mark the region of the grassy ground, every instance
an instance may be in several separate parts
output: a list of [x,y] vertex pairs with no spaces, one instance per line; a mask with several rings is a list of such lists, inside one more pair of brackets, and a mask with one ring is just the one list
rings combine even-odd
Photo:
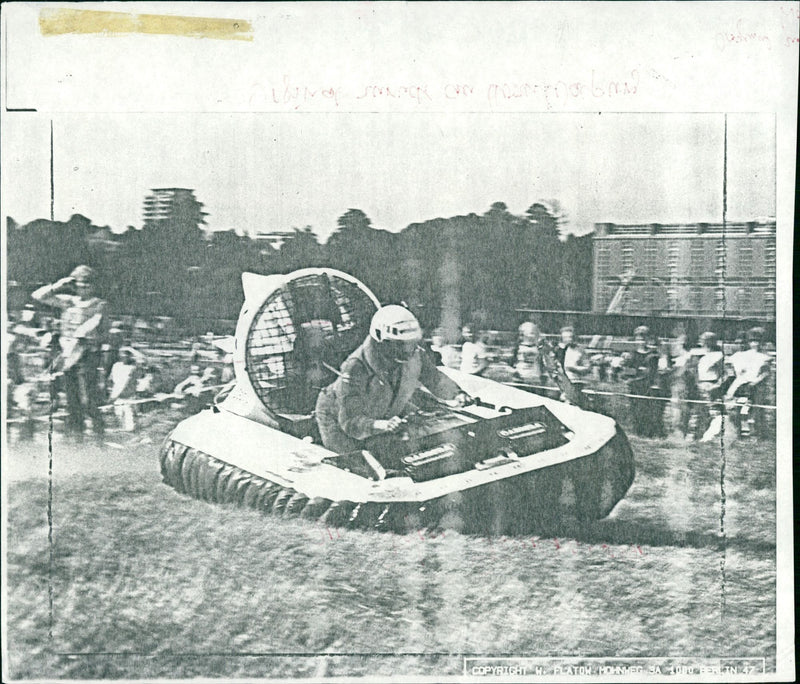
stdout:
[[725,506],[721,505],[719,445],[699,445],[631,438],[638,466],[636,482],[610,518],[588,526],[545,531],[539,537],[486,539],[450,533],[397,535],[329,530],[307,521],[277,521],[252,512],[190,500],[159,483],[156,446],[175,416],[159,412],[146,416],[146,430],[135,436],[110,435],[105,445],[75,448],[57,441],[54,452],[52,557],[48,545],[46,447],[43,442],[12,447],[8,465],[13,480],[8,486],[8,674],[15,678],[238,677],[395,674],[458,675],[463,670],[462,654],[668,656],[764,656],[775,667],[775,444],[729,444],[725,449]]

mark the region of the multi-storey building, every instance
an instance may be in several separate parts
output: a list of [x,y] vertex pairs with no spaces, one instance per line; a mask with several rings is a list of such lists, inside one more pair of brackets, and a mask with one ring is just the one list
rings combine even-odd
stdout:
[[151,194],[145,197],[143,208],[143,215],[145,226],[157,224],[160,222],[169,220],[186,222],[196,227],[203,223],[206,213],[201,210],[203,206],[196,198],[192,189],[182,188],[159,188],[151,190]]
[[723,317],[741,317],[775,320],[776,258],[776,225],[774,219],[744,223],[619,225],[608,223],[595,224],[594,243],[593,312],[644,315]]

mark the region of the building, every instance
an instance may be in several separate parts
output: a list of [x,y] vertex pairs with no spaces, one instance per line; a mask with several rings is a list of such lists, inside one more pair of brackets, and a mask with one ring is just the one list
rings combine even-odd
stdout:
[[185,188],[162,188],[158,189],[152,189],[150,194],[144,199],[143,214],[145,226],[157,224],[164,221],[171,220],[192,227],[198,227],[205,222],[206,213],[202,211],[203,205],[195,198],[194,190]]
[[679,224],[619,225],[608,223],[596,223],[593,241],[593,311],[599,313],[676,316],[739,317],[775,320],[776,264],[776,224],[774,219],[740,223],[716,224]]
[[[279,250],[287,240],[292,239],[297,233],[293,230],[286,231],[282,231],[260,232],[253,234],[251,238],[264,244],[273,250]],[[261,253],[268,253],[268,249],[262,249]]]

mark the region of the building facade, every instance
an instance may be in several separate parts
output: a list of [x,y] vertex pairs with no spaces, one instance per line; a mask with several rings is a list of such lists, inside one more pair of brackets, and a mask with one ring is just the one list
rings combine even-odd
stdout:
[[608,223],[596,223],[593,244],[593,311],[599,313],[717,317],[745,317],[771,320],[775,318],[776,268],[776,225],[774,220],[741,223],[715,224],[680,224],[620,225]]
[[203,205],[195,197],[194,190],[186,188],[157,188],[151,190],[150,194],[146,196],[143,205],[144,226],[155,225],[161,222],[172,221],[198,227],[205,222],[206,213],[202,211]]

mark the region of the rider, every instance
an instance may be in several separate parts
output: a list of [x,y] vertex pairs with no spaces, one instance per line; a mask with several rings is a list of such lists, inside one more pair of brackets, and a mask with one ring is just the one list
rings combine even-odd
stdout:
[[455,406],[467,404],[469,398],[453,381],[436,368],[430,356],[421,348],[422,330],[415,316],[403,306],[389,305],[379,309],[372,318],[369,335],[365,340],[342,364],[339,377],[319,394],[316,405],[316,418],[324,447],[339,453],[347,453],[362,448],[364,440],[375,435],[396,432],[404,422],[403,416],[413,410],[412,396],[421,384],[437,397]]

